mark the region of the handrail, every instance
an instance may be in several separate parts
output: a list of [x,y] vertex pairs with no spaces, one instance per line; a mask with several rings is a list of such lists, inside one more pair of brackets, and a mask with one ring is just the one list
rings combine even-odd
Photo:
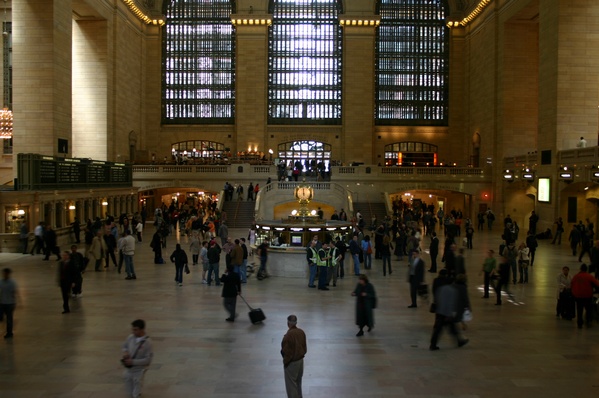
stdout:
[[219,192],[218,198],[217,209],[221,212],[225,201],[223,200],[225,193],[224,189]]
[[388,193],[389,192],[383,192],[384,201],[386,209],[387,215],[389,215],[393,214],[393,208],[390,197]]

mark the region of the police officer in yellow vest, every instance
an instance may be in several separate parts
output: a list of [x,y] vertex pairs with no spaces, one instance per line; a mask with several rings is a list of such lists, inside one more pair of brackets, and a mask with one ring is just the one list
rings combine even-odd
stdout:
[[339,266],[340,261],[342,256],[339,252],[338,248],[332,242],[327,246],[329,246],[328,255],[329,259],[327,260],[328,264],[327,286],[329,285],[332,278],[333,282],[333,286],[336,287],[337,277]]
[[318,250],[316,247],[318,241],[312,240],[309,247],[307,249],[307,260],[309,268],[309,288],[315,288],[314,282],[316,277],[318,254]]
[[328,255],[329,243],[325,243],[318,251],[318,255],[316,258],[318,269],[319,274],[318,285],[318,290],[330,290],[326,287],[327,283],[327,269],[329,257]]

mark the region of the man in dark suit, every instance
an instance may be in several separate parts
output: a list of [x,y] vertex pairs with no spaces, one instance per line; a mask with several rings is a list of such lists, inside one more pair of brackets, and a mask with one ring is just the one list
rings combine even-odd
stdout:
[[410,290],[411,304],[408,308],[417,308],[417,304],[416,300],[418,287],[423,283],[424,279],[424,261],[420,258],[420,254],[418,250],[413,250],[411,253],[412,261],[410,262],[409,277]]
[[76,285],[77,279],[80,274],[76,266],[71,260],[69,252],[66,251],[61,254],[61,260],[58,269],[58,282],[61,290],[63,301],[63,314],[70,313],[69,302],[71,291]]
[[431,236],[431,240],[429,248],[431,261],[431,266],[428,272],[435,273],[437,272],[437,260],[439,249],[439,240],[437,236],[436,232],[432,232]]
[[225,320],[229,322],[234,322],[235,318],[236,298],[241,292],[241,283],[240,279],[239,274],[234,272],[233,265],[229,264],[227,267],[227,271],[221,276],[220,280],[223,284],[222,296],[223,298],[225,309],[229,312],[230,316]]

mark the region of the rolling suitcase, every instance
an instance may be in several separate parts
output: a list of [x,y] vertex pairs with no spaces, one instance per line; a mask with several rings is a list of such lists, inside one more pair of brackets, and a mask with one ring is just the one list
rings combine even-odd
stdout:
[[250,320],[253,324],[261,323],[262,321],[266,319],[266,318],[262,309],[258,308],[252,308],[247,302],[244,297],[240,295],[240,296],[250,310],[249,314]]

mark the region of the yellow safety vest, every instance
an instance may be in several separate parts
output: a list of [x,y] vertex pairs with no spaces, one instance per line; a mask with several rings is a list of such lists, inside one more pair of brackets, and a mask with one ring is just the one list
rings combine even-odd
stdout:
[[336,264],[337,252],[337,248],[333,246],[333,247],[329,249],[328,256],[331,257],[328,261],[328,265],[333,268]]

